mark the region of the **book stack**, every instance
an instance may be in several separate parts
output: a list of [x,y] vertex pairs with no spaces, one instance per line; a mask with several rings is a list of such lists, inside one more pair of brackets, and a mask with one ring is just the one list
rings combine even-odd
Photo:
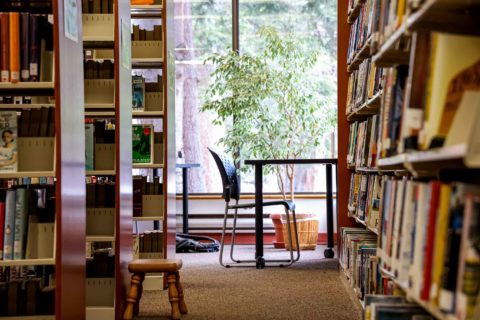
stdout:
[[13,260],[32,259],[53,258],[53,252],[55,204],[54,189],[50,186],[37,185],[29,188],[22,186],[9,189],[0,189],[0,260]]
[[379,134],[379,129],[380,125],[378,115],[370,116],[366,121],[360,122],[353,122],[350,126],[350,135],[348,148],[347,163],[351,168],[360,167],[375,168],[377,164],[377,142]]
[[39,14],[32,14],[25,12],[1,12],[0,15],[0,62],[1,82],[9,82],[13,83],[22,82],[53,82],[53,65],[54,61],[53,52],[53,27],[48,20],[47,15]]
[[86,170],[113,170],[115,165],[115,123],[114,119],[104,120],[85,119],[85,149],[86,163],[85,161]]
[[0,316],[5,317],[21,317],[39,315],[51,315],[55,314],[55,276],[53,266],[36,266],[27,268],[11,267],[7,267],[0,269]]
[[382,177],[374,174],[359,174],[353,173],[351,179],[351,185],[349,199],[349,216],[357,219],[357,221],[365,225],[374,232],[378,230],[379,226],[379,216],[380,204],[382,193]]
[[384,193],[384,200],[381,214],[383,218],[382,222],[379,254],[382,267],[395,275],[396,281],[406,288],[411,296],[428,303],[448,314],[455,314],[461,319],[473,319],[475,308],[478,308],[477,296],[479,292],[480,280],[480,255],[478,249],[474,247],[480,224],[480,186],[457,183],[443,183],[438,181],[420,182],[405,179],[401,180],[390,179],[385,182]]
[[111,242],[93,242],[89,244],[90,249],[87,249],[86,274],[87,278],[110,278],[114,277],[115,271],[115,261],[114,250],[113,246]]
[[23,11],[36,12],[40,11],[45,12],[52,12],[52,0],[12,0],[10,1],[2,1],[0,4],[0,11]]
[[163,233],[157,229],[153,231],[146,231],[139,234],[133,235],[134,239],[134,252],[135,258],[145,259],[152,258],[159,258],[163,257]]
[[153,30],[147,30],[142,28],[138,25],[133,24],[133,31],[131,35],[131,40],[134,41],[162,41],[163,37],[162,36],[162,26],[160,25],[155,25],[153,26]]
[[114,180],[110,177],[87,177],[86,194],[86,208],[115,208],[115,196],[116,188]]
[[87,14],[113,14],[114,7],[113,5],[114,1],[112,0],[82,0],[82,13]]
[[367,295],[365,298],[365,320],[376,319],[412,319],[433,320],[434,318],[427,313],[424,309],[413,303],[408,303],[404,296],[392,295]]
[[[133,217],[140,217],[144,216],[143,200],[143,196],[148,195],[163,195],[163,185],[160,181],[159,177],[154,177],[153,182],[147,182],[147,176],[133,176]],[[163,212],[162,208],[158,208],[159,212]]]
[[84,61],[84,79],[114,79],[114,63],[110,60],[106,59],[101,61],[97,60],[88,59]]
[[374,63],[371,62],[371,59],[367,59],[360,63],[359,69],[352,72],[349,77],[347,100],[347,114],[349,114],[356,111],[381,91],[382,87],[383,68],[377,68]]

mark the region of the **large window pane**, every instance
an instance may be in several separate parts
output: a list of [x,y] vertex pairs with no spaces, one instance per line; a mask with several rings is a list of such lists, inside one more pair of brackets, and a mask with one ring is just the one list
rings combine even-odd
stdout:
[[[306,50],[318,52],[319,58],[310,76],[318,77],[322,80],[321,93],[328,102],[328,108],[336,107],[336,82],[337,76],[336,53],[337,36],[336,29],[336,0],[300,0],[296,1],[286,0],[240,0],[240,52],[253,55],[263,49],[262,43],[257,34],[258,30],[263,27],[276,27],[281,37],[294,37],[308,44]],[[296,166],[295,192],[320,192],[325,191],[325,168],[321,166]],[[312,158],[327,158],[336,157],[335,139],[336,135],[332,127],[332,132],[327,132],[323,138],[324,143],[309,156]],[[264,177],[264,192],[279,192],[276,176],[272,174]],[[254,180],[253,173],[242,175],[242,192],[254,192]]]
[[[195,193],[220,193],[222,189],[221,180],[211,156],[206,148],[210,146],[220,148],[216,143],[225,133],[225,127],[212,126],[213,114],[199,112],[205,90],[209,83],[212,66],[203,64],[204,59],[213,53],[221,53],[231,49],[232,29],[232,0],[212,0],[208,1],[188,0],[175,0],[175,36],[176,58],[176,136],[177,150],[181,152],[185,162],[201,163],[201,167],[189,170],[189,191]],[[181,186],[177,184],[177,191],[181,190]],[[182,179],[177,179],[180,184]]]

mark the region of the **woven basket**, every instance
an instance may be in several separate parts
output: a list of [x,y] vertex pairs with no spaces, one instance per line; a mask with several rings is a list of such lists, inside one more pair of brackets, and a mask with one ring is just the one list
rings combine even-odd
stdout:
[[[300,242],[300,250],[315,250],[317,245],[318,233],[319,221],[316,215],[308,214],[296,214],[297,229],[299,244]],[[284,240],[285,242],[285,248],[289,251],[288,234],[288,229],[285,215],[283,215],[282,218]],[[294,250],[298,249],[296,241],[294,234],[294,229],[293,218],[294,217],[290,216],[290,224],[292,239],[292,245]]]

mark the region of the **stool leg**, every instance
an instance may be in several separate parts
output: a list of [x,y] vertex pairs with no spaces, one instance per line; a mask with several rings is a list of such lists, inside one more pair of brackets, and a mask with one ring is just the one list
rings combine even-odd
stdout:
[[176,279],[176,274],[174,273],[167,273],[168,289],[169,298],[172,310],[171,311],[171,316],[173,320],[177,320],[180,319],[179,300],[178,293],[176,285],[177,280]]
[[179,305],[180,313],[183,314],[187,314],[188,312],[187,306],[184,300],[184,295],[183,288],[180,281],[180,276],[179,272],[176,272],[176,286],[178,291],[179,301]]
[[138,300],[138,285],[141,285],[143,275],[139,273],[135,273],[132,275],[131,282],[131,287],[129,293],[127,297],[127,306],[124,313],[123,318],[125,320],[132,320],[133,318],[134,307]]
[[138,316],[140,309],[140,302],[142,297],[143,291],[143,283],[145,276],[145,274],[140,274],[141,277],[140,282],[138,285],[138,289],[137,290],[138,294],[137,301],[134,307],[134,315],[137,316]]

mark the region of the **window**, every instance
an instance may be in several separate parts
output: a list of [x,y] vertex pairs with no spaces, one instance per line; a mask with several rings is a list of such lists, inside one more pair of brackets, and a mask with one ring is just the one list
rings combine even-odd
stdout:
[[[189,188],[192,193],[221,193],[221,181],[214,162],[206,147],[211,146],[223,149],[215,143],[225,135],[225,127],[212,126],[213,114],[199,112],[205,90],[209,83],[212,66],[202,63],[208,55],[217,52],[221,53],[232,48],[232,0],[212,0],[208,1],[188,0],[175,0],[176,87],[176,135],[177,150],[181,152],[185,162],[194,162],[201,163],[201,168],[190,170]],[[332,106],[336,106],[336,0],[287,1],[257,0],[240,0],[240,52],[256,53],[260,45],[255,33],[261,26],[272,26],[277,28],[282,36],[297,36],[308,42],[311,50],[318,50],[320,57],[314,71],[315,75],[324,79],[325,85],[322,93]],[[298,192],[325,192],[325,169],[321,166],[297,166],[295,189]],[[314,153],[311,157],[336,157],[335,142],[335,133],[331,132],[324,137],[325,144]],[[265,179],[264,192],[278,193],[279,189],[274,175],[267,175]],[[242,174],[242,192],[254,192],[253,174]],[[176,190],[181,191],[181,178]]]

